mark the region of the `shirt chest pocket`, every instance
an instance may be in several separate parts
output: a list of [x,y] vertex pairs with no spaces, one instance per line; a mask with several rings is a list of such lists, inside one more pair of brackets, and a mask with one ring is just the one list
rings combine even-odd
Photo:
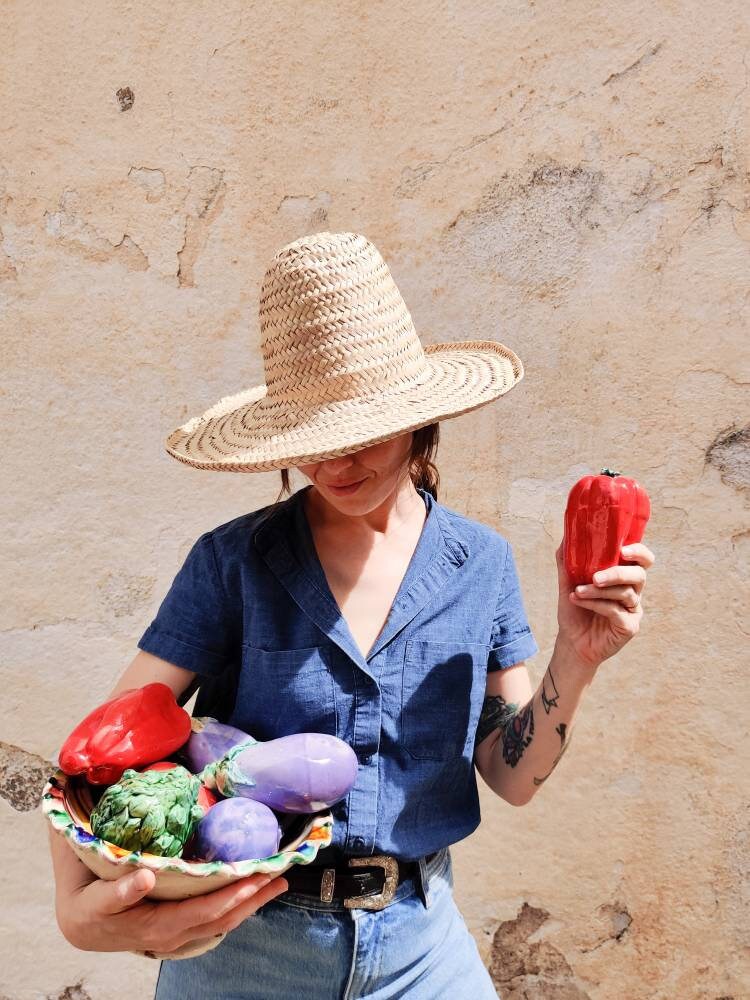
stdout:
[[473,738],[479,718],[486,684],[486,673],[489,645],[463,642],[437,642],[425,640],[408,640],[405,644],[400,728],[401,744],[414,758],[444,760],[462,756]]
[[329,651],[325,646],[288,650],[269,650],[245,644],[243,648],[243,660],[233,723],[261,741],[265,741],[300,732],[318,732],[336,735],[336,715],[333,677],[329,667]]

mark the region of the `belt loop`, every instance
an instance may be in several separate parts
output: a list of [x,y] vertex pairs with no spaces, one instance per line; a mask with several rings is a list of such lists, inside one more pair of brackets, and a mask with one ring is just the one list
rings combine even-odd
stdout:
[[419,871],[418,880],[420,891],[420,895],[424,904],[425,908],[429,908],[431,902],[428,867],[428,863],[424,855],[418,860],[418,867]]

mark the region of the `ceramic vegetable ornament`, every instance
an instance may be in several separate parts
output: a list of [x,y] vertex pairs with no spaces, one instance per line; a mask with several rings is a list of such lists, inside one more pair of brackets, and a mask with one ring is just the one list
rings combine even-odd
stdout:
[[187,743],[180,749],[179,758],[194,773],[198,773],[210,763],[215,763],[233,747],[243,742],[251,744],[256,742],[250,735],[235,727],[222,723],[211,717],[192,717],[191,722],[191,732]]
[[[197,801],[198,805],[202,807],[204,814],[208,812],[219,800],[216,794],[204,785],[200,784]],[[159,761],[141,769],[142,771],[161,770],[167,770],[179,766],[176,762],[168,761]]]
[[201,782],[181,765],[166,769],[154,769],[141,772],[127,768],[119,781],[106,789],[91,813],[90,820],[92,833],[103,840],[130,851],[139,851],[161,856],[178,856],[196,824],[203,818],[204,810],[197,802]]
[[278,738],[267,742],[241,743],[229,750],[222,759],[205,767],[199,777],[210,788],[216,788],[224,797],[240,796],[258,801],[277,811],[291,813],[311,813],[334,804],[344,797],[355,784],[358,767],[357,756],[348,744],[332,735],[316,733],[299,733]]
[[572,487],[568,498],[564,520],[563,558],[566,571],[573,585],[592,583],[594,572],[617,565],[633,565],[620,557],[622,546],[641,541],[650,515],[650,502],[647,491],[635,480],[605,467],[598,476],[585,476]]
[[266,858],[277,853],[281,836],[281,830],[274,812],[265,805],[250,798],[225,798],[216,804],[196,826],[191,854],[205,861],[222,861],[227,862]]
[[68,775],[84,774],[89,783],[106,785],[117,781],[126,769],[161,760],[183,745],[190,735],[190,715],[177,704],[173,691],[167,684],[154,682],[141,687],[128,690],[98,706],[79,723],[68,737],[59,752],[59,767]]

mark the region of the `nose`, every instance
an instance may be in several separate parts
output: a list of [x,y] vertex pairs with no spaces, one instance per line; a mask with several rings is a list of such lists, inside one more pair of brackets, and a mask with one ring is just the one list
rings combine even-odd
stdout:
[[322,463],[322,467],[326,470],[327,474],[334,477],[354,464],[354,460],[352,455],[344,455],[327,460]]

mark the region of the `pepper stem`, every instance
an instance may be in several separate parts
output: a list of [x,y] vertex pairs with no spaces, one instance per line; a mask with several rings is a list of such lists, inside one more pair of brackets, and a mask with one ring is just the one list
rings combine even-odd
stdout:
[[616,471],[610,470],[609,468],[605,468],[601,470],[600,475],[606,475],[614,478],[616,476],[621,475],[621,473]]

